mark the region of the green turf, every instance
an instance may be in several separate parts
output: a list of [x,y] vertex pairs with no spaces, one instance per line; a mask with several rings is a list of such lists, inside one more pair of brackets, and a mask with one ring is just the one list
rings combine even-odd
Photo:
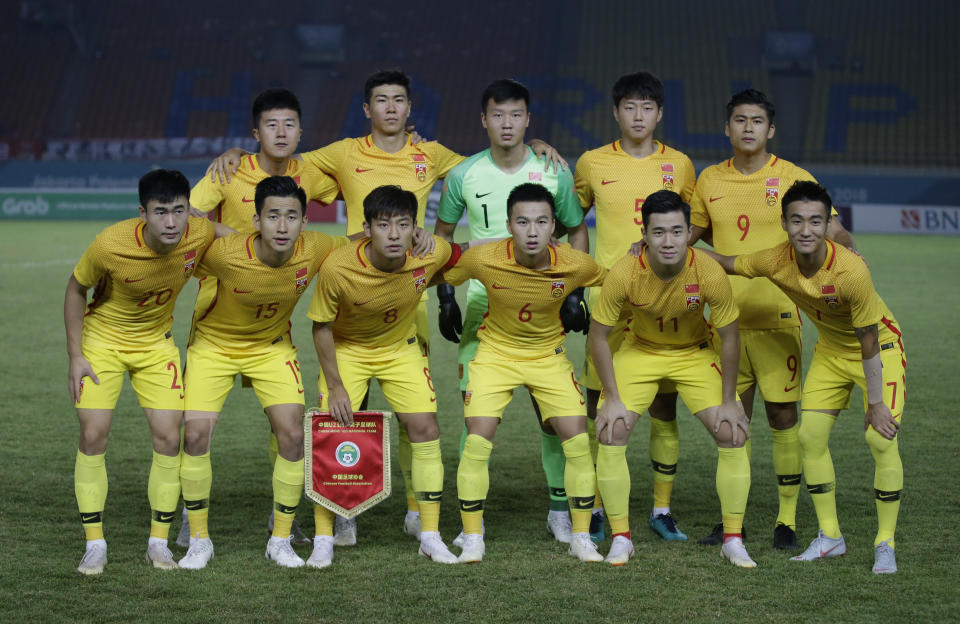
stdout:
[[[908,401],[900,442],[905,469],[905,490],[897,539],[900,574],[877,578],[870,572],[875,524],[872,459],[864,440],[860,407],[842,413],[831,442],[838,476],[838,507],[849,554],[841,560],[796,564],[769,546],[777,505],[767,426],[754,426],[752,491],[746,521],[749,550],[760,568],[740,571],[722,560],[716,548],[697,547],[694,539],[707,533],[720,516],[714,486],[715,450],[701,425],[682,411],[680,465],[672,507],[690,543],[663,543],[645,527],[652,499],[645,419],[641,421],[628,454],[633,478],[632,527],[638,555],[624,568],[579,564],[550,539],[543,528],[548,501],[540,462],[538,432],[525,392],[518,392],[498,433],[492,463],[492,486],[486,514],[487,555],[479,566],[440,566],[417,556],[417,544],[400,532],[404,506],[402,479],[394,474],[394,496],[359,519],[359,545],[338,550],[331,569],[282,570],[263,558],[271,497],[266,422],[252,392],[235,389],[228,398],[212,447],[214,478],[210,525],[218,554],[204,572],[157,572],[142,562],[150,523],[145,487],[151,454],[149,432],[131,389],[125,387],[116,410],[107,459],[110,482],[104,525],[111,559],[103,576],[89,579],[74,572],[83,550],[72,479],[78,429],[66,390],[66,359],[61,311],[64,288],[73,265],[103,223],[4,223],[0,238],[2,309],[3,453],[0,487],[0,612],[4,621],[617,621],[740,620],[790,622],[811,621],[947,620],[957,616],[958,546],[954,524],[960,505],[954,470],[960,469],[950,387],[957,370],[956,314],[960,308],[960,258],[956,238],[857,236],[880,292],[903,326],[908,357]],[[441,530],[449,541],[460,530],[455,501],[456,454],[462,419],[456,380],[455,347],[434,333],[432,358],[446,474]],[[305,312],[309,291],[294,314],[294,335],[306,379],[318,370]],[[808,494],[800,492],[799,537],[804,544],[815,535],[815,519]],[[195,288],[189,284],[177,307],[175,335],[182,346]],[[568,341],[572,360],[580,368],[584,341],[579,334]],[[300,516],[309,533],[313,527],[308,505],[301,505]],[[815,332],[807,322],[804,341],[810,354]],[[316,388],[307,383],[307,401],[316,401]],[[376,391],[371,406],[387,407]]]

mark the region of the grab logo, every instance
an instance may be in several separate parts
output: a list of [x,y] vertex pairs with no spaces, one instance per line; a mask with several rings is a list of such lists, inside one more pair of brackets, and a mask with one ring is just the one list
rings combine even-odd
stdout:
[[9,197],[3,201],[2,206],[3,213],[7,216],[44,216],[48,214],[50,210],[49,204],[41,197],[37,196],[35,200],[25,199],[18,199],[13,197]]

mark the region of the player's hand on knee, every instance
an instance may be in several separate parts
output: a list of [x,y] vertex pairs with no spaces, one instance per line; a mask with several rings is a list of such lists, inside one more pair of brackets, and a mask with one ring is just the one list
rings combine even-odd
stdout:
[[83,377],[89,377],[95,384],[99,385],[99,380],[86,358],[82,356],[75,356],[70,359],[68,377],[68,389],[73,403],[77,403],[80,399],[83,381]]
[[413,245],[411,253],[414,257],[422,258],[430,254],[434,251],[436,243],[432,234],[419,227],[414,228]]
[[589,328],[590,322],[590,313],[584,295],[584,288],[581,287],[574,290],[564,301],[561,307],[560,314],[562,324],[565,332],[569,333],[574,332],[580,332],[586,334]]
[[882,401],[878,403],[869,405],[865,417],[865,431],[872,425],[875,431],[888,440],[892,440],[896,435],[899,428],[899,424],[893,417],[889,409]]
[[455,343],[459,343],[462,332],[462,319],[461,312],[456,300],[454,287],[448,284],[439,284],[437,287],[437,292],[439,303],[439,316],[438,320],[441,333],[445,339]]
[[[608,398],[598,407],[595,422],[598,441],[609,446],[617,441],[625,441],[630,432],[630,423],[625,405],[618,399],[612,399]],[[619,421],[620,427],[616,426]]]
[[335,386],[329,389],[329,398],[328,403],[331,416],[340,424],[348,427],[354,425],[352,405],[348,393],[342,385],[340,386]]
[[725,434],[720,431],[724,424],[730,429],[730,441],[734,447],[740,447],[749,437],[749,422],[747,418],[741,402],[737,401],[725,402],[718,406],[714,420],[714,436],[719,442]]

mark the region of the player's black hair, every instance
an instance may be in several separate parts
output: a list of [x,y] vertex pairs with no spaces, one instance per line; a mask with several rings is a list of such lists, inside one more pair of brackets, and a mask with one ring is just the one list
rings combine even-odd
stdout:
[[500,103],[511,100],[523,100],[528,110],[530,103],[530,94],[528,88],[518,81],[511,79],[500,79],[493,82],[484,89],[481,99],[481,112],[486,112],[488,102],[492,99],[494,103]]
[[257,215],[260,215],[267,198],[272,197],[294,197],[298,199],[301,207],[301,215],[305,215],[305,210],[307,202],[305,191],[289,176],[271,176],[260,181],[257,185],[255,191],[255,210]]
[[820,202],[824,207],[825,214],[828,221],[831,215],[832,200],[827,190],[822,186],[814,181],[806,180],[800,180],[795,182],[786,192],[782,197],[781,204],[782,216],[786,218],[789,204],[798,201]]
[[733,114],[734,108],[740,105],[752,104],[762,107],[766,112],[769,123],[773,126],[775,115],[775,108],[773,104],[763,92],[753,89],[747,89],[733,95],[726,107],[726,117],[728,121]]
[[378,71],[368,77],[364,86],[364,101],[370,104],[373,89],[379,86],[386,85],[398,85],[403,87],[408,98],[410,98],[411,84],[411,80],[404,72],[399,69],[392,69]]
[[660,190],[646,197],[643,203],[641,211],[642,215],[642,219],[645,229],[647,226],[651,215],[656,214],[664,214],[678,211],[683,214],[686,225],[690,226],[690,207],[676,192],[668,190]]
[[523,183],[513,188],[510,193],[507,200],[507,216],[509,220],[512,216],[513,207],[516,203],[523,202],[546,202],[550,207],[551,213],[555,218],[556,212],[555,199],[553,195],[547,188],[542,185],[533,183]]
[[661,109],[664,102],[664,88],[662,82],[654,75],[648,72],[639,72],[622,76],[615,82],[612,91],[613,107],[618,107],[621,100],[626,98],[647,99],[654,101]]
[[155,169],[142,176],[139,181],[138,188],[140,206],[146,209],[148,202],[152,200],[164,203],[171,202],[182,197],[188,201],[190,194],[190,183],[179,170],[165,169]]
[[383,185],[372,190],[364,199],[363,204],[365,221],[370,225],[376,218],[388,218],[398,215],[407,215],[415,221],[418,209],[417,197],[411,192],[403,189],[396,185]]
[[301,117],[301,108],[298,99],[294,93],[287,89],[281,88],[270,88],[257,95],[253,102],[252,109],[252,120],[254,128],[258,127],[261,115],[266,111],[282,109],[289,109],[296,112],[298,119]]

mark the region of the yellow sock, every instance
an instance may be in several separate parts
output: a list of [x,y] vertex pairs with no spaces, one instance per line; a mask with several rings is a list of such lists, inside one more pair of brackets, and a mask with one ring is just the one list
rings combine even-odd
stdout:
[[398,461],[404,482],[407,507],[408,511],[419,512],[419,506],[414,488],[412,484],[412,450],[410,441],[405,427],[401,424],[398,429]]
[[629,511],[630,475],[626,457],[626,446],[611,446],[599,444],[596,472],[600,491],[603,495],[605,504],[605,513],[610,523],[613,534],[624,533],[629,533]]
[[151,509],[151,526],[150,537],[154,538],[167,539],[172,522],[175,516],[180,494],[180,455],[172,456],[161,455],[154,450],[148,481],[148,498]]
[[212,482],[212,469],[209,452],[195,457],[185,452],[182,456],[180,474],[184,506],[187,510],[189,523],[192,537],[201,538],[208,538],[208,516],[209,498]]
[[421,532],[437,532],[439,528],[439,513],[443,484],[443,467],[439,439],[427,442],[410,443],[412,453],[411,470],[411,483],[416,494],[419,507],[421,523]]
[[593,504],[596,476],[590,452],[589,441],[586,432],[572,437],[562,443],[562,448],[565,458],[564,482],[571,517],[573,533],[588,533]]
[[296,510],[299,503],[304,486],[304,460],[290,461],[278,455],[274,466],[273,481],[274,507],[274,527],[272,537],[285,538],[289,537]]
[[467,436],[465,442],[457,474],[457,490],[464,533],[471,534],[482,534],[482,528],[483,506],[489,490],[489,473],[488,466],[493,447],[493,443],[476,434]]
[[[599,442],[597,438],[595,420],[587,418],[587,432],[591,456],[595,468],[596,466],[598,455]],[[594,509],[603,509],[603,504],[599,486],[595,483],[595,488]]]
[[328,536],[333,537],[334,531],[335,513],[319,505],[314,505],[315,536]]
[[669,421],[665,421],[650,417],[650,455],[654,481],[653,487],[654,499],[654,507],[661,508],[669,508],[679,455],[679,437],[676,419]]
[[742,531],[743,521],[750,485],[750,466],[745,447],[738,448],[718,448],[718,458],[716,474],[716,487],[721,505],[721,512],[725,535],[739,535]]
[[275,432],[271,431],[270,433],[269,448],[269,456],[271,467],[275,466],[276,460],[278,456],[278,441]]
[[102,518],[108,487],[107,473],[105,466],[105,454],[91,455],[86,455],[78,450],[75,463],[75,490],[81,521],[84,531],[86,541],[104,539],[102,527]]
[[785,525],[794,530],[796,529],[796,511],[802,468],[802,457],[798,434],[799,426],[795,425],[785,430],[771,429],[773,440],[773,464],[778,483],[779,507],[777,523]]
[[871,427],[866,431],[866,438],[875,462],[875,477],[874,481],[876,505],[878,520],[878,532],[875,539],[875,547],[883,541],[887,541],[891,547],[895,548],[895,532],[903,486],[903,469],[898,447],[898,439],[896,435],[893,440],[886,440]]
[[820,530],[828,537],[835,539],[841,537],[835,502],[835,474],[831,456],[828,446],[830,432],[837,417],[814,411],[802,411],[798,438],[802,447],[803,467],[808,490],[814,505]]

